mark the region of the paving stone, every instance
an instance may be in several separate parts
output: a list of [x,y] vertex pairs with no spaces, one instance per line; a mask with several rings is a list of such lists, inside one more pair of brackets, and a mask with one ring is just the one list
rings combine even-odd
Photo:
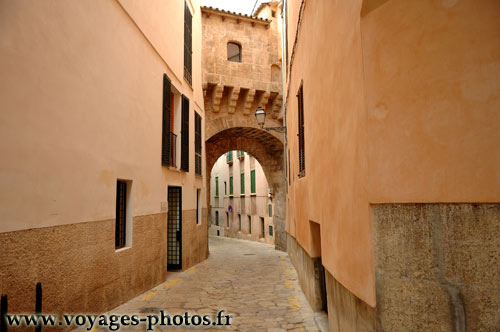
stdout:
[[[279,251],[271,250],[272,246],[265,244],[228,238],[210,237],[210,254],[207,260],[188,270],[180,273],[169,273],[168,281],[110,311],[109,314],[126,314],[139,313],[143,316],[156,313],[162,310],[171,316],[187,311],[190,315],[197,314],[202,315],[211,314],[214,321],[219,310],[224,310],[223,315],[231,315],[231,326],[178,326],[158,326],[154,329],[161,332],[170,330],[179,331],[250,331],[279,332],[294,331],[315,332],[319,331],[314,323],[314,314],[301,290],[287,254]],[[144,331],[146,326],[124,328],[119,331]],[[256,253],[252,256],[244,255],[249,252]],[[82,327],[75,331],[84,331]],[[225,317],[221,320],[225,324]]]

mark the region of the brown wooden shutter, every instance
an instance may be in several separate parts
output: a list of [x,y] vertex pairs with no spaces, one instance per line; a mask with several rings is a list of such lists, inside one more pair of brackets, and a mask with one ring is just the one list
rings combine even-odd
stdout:
[[201,126],[202,125],[201,116],[197,113],[195,112],[195,172],[196,174],[201,176],[202,174],[202,147]]
[[171,151],[171,137],[170,133],[171,123],[171,84],[170,80],[165,73],[163,76],[163,102],[162,109],[163,113],[162,118],[162,152],[161,156],[162,160],[161,162],[163,166],[167,166],[171,165],[171,159],[170,161]]
[[189,170],[189,99],[183,95],[182,98],[182,103],[181,126],[181,170],[188,172]]
[[297,96],[298,100],[298,122],[299,154],[299,177],[305,176],[305,148],[304,125],[304,120],[303,97],[303,86],[301,85],[298,92]]
[[184,29],[184,76],[191,85],[192,83],[192,16],[186,1],[185,6]]

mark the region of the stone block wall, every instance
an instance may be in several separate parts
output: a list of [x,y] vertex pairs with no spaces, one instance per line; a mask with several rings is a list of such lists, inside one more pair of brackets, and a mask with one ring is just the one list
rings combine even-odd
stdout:
[[500,204],[381,204],[372,206],[375,256],[377,303],[377,330],[385,331],[500,331]]
[[202,208],[202,222],[199,224],[196,223],[196,210],[183,210],[182,215],[182,270],[188,269],[204,260],[208,257],[208,229],[207,225],[208,221],[208,213],[206,208]]
[[[8,313],[35,313],[35,289],[37,281],[42,283],[43,297],[42,312],[58,314],[67,313],[101,313],[119,305],[164,281],[167,275],[166,260],[166,213],[133,217],[133,238],[131,247],[115,251],[115,220],[89,222],[11,232],[0,233],[0,294],[8,294]],[[33,327],[24,329],[33,331]],[[16,331],[24,330],[19,327]]]

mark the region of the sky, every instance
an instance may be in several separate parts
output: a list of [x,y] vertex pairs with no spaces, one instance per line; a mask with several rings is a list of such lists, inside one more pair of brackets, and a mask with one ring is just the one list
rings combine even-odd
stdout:
[[[240,13],[250,15],[254,6],[256,10],[261,2],[270,1],[268,0],[210,0],[201,0],[201,4],[204,6],[210,6],[222,9]],[[257,3],[255,6],[256,1]]]

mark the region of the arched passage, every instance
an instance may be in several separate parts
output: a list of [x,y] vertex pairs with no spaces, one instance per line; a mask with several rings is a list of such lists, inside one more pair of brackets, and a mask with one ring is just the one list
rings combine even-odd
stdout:
[[[211,170],[214,164],[221,155],[232,150],[240,150],[245,151],[255,157],[261,165],[273,194],[273,199],[275,203],[274,220],[276,236],[275,234],[275,241],[276,249],[282,250],[286,250],[285,221],[285,189],[283,153],[283,143],[277,138],[264,130],[250,127],[235,127],[223,130],[211,136],[206,142],[206,169]],[[207,185],[207,191],[211,189],[209,183]],[[209,192],[206,197],[211,197]]]

